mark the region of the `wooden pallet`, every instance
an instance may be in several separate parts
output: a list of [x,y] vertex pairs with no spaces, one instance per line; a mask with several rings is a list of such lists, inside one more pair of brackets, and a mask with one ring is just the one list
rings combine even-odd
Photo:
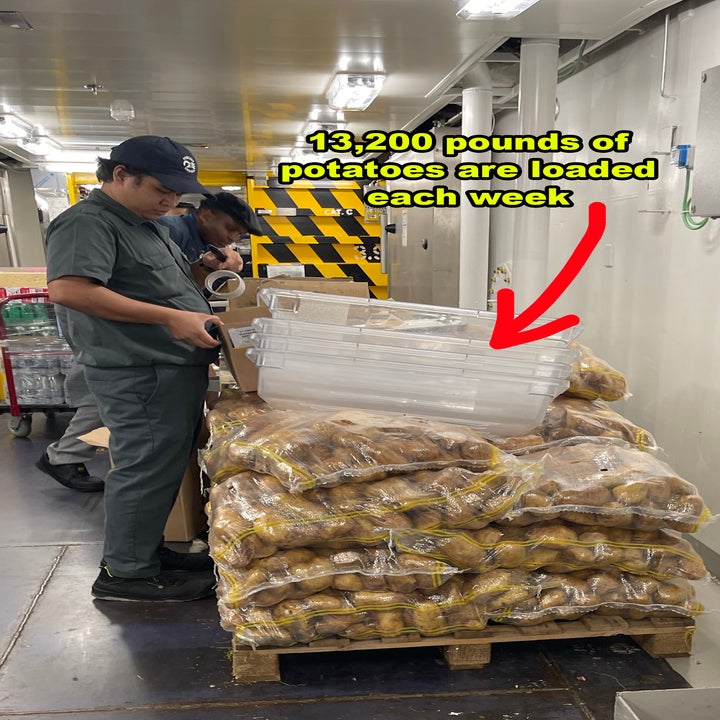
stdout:
[[574,621],[553,621],[526,627],[506,625],[493,625],[480,632],[457,632],[452,635],[433,638],[412,634],[391,638],[357,641],[335,638],[284,648],[261,648],[254,650],[233,640],[233,674],[236,680],[243,683],[280,680],[279,656],[289,654],[438,646],[442,647],[446,661],[451,669],[475,669],[485,667],[490,661],[491,646],[495,643],[584,638],[623,635],[629,636],[653,657],[677,657],[690,655],[695,627],[694,620],[687,618],[650,618],[639,620],[628,620],[615,616],[595,616],[589,615]]

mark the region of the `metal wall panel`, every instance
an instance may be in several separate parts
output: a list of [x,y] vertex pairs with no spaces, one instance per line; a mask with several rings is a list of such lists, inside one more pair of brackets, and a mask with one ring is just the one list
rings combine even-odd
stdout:
[[720,217],[720,122],[720,66],[703,71],[700,81],[700,96],[692,191],[692,214],[699,217]]
[[[396,300],[457,307],[459,292],[459,249],[460,213],[459,208],[409,208],[397,209],[389,208],[388,222],[395,225],[396,233],[388,233],[388,274],[389,296]],[[449,166],[449,177],[441,181],[420,180],[414,181],[401,180],[388,182],[388,190],[413,190],[430,189],[435,185],[443,185],[459,193],[461,183],[453,177],[454,163],[436,150],[430,153],[414,154],[410,156],[394,159],[394,162],[444,163]],[[445,134],[456,134],[460,132],[457,128],[435,129],[434,134],[439,137]]]

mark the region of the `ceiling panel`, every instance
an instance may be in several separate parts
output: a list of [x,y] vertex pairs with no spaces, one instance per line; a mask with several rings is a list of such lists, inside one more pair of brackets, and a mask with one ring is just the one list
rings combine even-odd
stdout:
[[[12,7],[0,7],[21,12],[34,28],[31,32],[0,27],[0,102],[65,144],[116,142],[134,134],[165,134],[185,143],[210,145],[196,150],[201,168],[265,171],[277,155],[289,152],[312,109],[325,109],[324,91],[334,71],[344,63],[352,70],[382,69],[388,77],[381,96],[363,113],[347,113],[349,128],[359,134],[370,129],[392,130],[415,125],[455,96],[466,66],[487,56],[508,37],[606,38],[675,3],[671,0],[544,0],[513,20],[459,21],[451,0],[97,0],[12,0]],[[132,123],[117,123],[108,116],[111,100],[124,98],[134,104],[136,115]],[[91,81],[105,86],[95,95],[82,87]]]

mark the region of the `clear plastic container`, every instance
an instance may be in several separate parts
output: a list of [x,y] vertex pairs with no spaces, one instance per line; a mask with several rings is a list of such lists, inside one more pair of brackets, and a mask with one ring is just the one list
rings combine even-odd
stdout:
[[444,369],[475,370],[496,374],[518,376],[528,379],[537,378],[564,380],[570,375],[571,369],[569,365],[554,363],[530,363],[508,360],[500,360],[491,356],[474,355],[427,350],[419,350],[344,342],[324,341],[320,344],[312,339],[304,339],[289,337],[280,337],[253,332],[251,339],[255,347],[282,352],[319,355],[323,357],[343,357],[384,362],[396,362],[411,366],[429,366],[433,369],[440,367]]
[[445,338],[431,335],[369,329],[360,327],[342,327],[269,318],[259,318],[253,321],[254,334],[251,338],[256,347],[263,349],[285,350],[299,352],[318,352],[320,347],[327,354],[383,360],[397,360],[401,358],[404,362],[463,367],[468,364],[474,368],[506,374],[563,379],[568,378],[572,370],[571,364],[578,358],[576,350],[556,348],[533,348],[521,347],[498,351],[490,348],[487,342],[456,337]]
[[491,436],[505,436],[525,433],[540,423],[551,400],[568,387],[567,381],[496,374],[480,370],[413,365],[402,362],[383,361],[318,354],[285,352],[252,348],[246,353],[259,367],[258,395],[274,407],[350,407],[385,412],[394,412],[465,424],[477,428]]
[[0,314],[5,327],[5,332],[8,337],[20,336],[57,337],[59,332],[54,305],[41,299],[36,298],[31,300],[23,299],[12,299],[0,307]]
[[[418,333],[444,337],[451,336],[467,339],[490,341],[496,318],[495,313],[483,311],[371,299],[366,299],[276,288],[263,288],[258,293],[258,300],[267,305],[273,317],[281,319],[294,319],[306,322]],[[583,331],[581,325],[576,325],[550,337],[530,343],[531,347],[547,347],[564,348]],[[529,327],[535,327],[550,322],[551,318],[541,318]]]
[[66,400],[64,389],[65,369],[72,361],[73,355],[70,347],[62,338],[39,336],[10,337],[0,343],[11,365],[17,401],[21,406],[62,406]]
[[59,373],[53,373],[50,369],[34,367],[36,368],[20,368],[14,371],[13,376],[18,404],[24,405],[36,405],[40,406],[51,405],[61,405],[65,403],[64,382],[64,376]]

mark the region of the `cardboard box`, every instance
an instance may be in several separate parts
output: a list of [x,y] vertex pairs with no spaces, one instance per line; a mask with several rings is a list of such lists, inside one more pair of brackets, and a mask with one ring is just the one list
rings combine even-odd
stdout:
[[[198,441],[192,453],[175,503],[168,518],[164,532],[166,542],[185,542],[193,540],[202,532],[207,531],[207,518],[204,511],[205,501],[200,488],[200,471],[197,459],[197,451],[206,445],[209,435],[207,428],[203,425]],[[110,433],[107,428],[101,427],[78,438],[83,441],[96,447],[109,448]]]
[[270,317],[270,310],[264,306],[255,306],[230,310],[224,313],[217,314],[224,324],[220,326],[220,336],[224,356],[236,382],[241,389],[246,392],[253,392],[257,391],[258,375],[257,368],[254,364],[246,355],[246,349],[252,345],[249,338],[252,331],[251,322],[258,317]]
[[[229,301],[230,310],[217,315],[224,322],[220,329],[220,336],[224,356],[238,386],[245,392],[256,392],[258,383],[258,369],[246,355],[247,348],[252,346],[249,337],[252,330],[251,324],[254,319],[260,317],[270,317],[270,310],[265,306],[258,306],[256,296],[259,289],[263,287],[278,287],[289,289],[365,298],[369,298],[369,287],[367,283],[356,283],[350,279],[288,278],[246,278],[246,293]],[[251,299],[254,301],[252,306],[243,305]],[[233,301],[241,301],[240,305],[234,306]]]
[[257,290],[266,287],[273,287],[352,296],[369,298],[369,288],[368,283],[354,282],[352,278],[300,278],[276,277],[274,278],[244,278],[245,284],[245,292],[239,296],[228,300],[228,310],[257,306]]
[[8,288],[13,289],[13,295],[21,288],[45,288],[47,285],[46,273],[45,268],[12,268],[0,267],[0,288]]

